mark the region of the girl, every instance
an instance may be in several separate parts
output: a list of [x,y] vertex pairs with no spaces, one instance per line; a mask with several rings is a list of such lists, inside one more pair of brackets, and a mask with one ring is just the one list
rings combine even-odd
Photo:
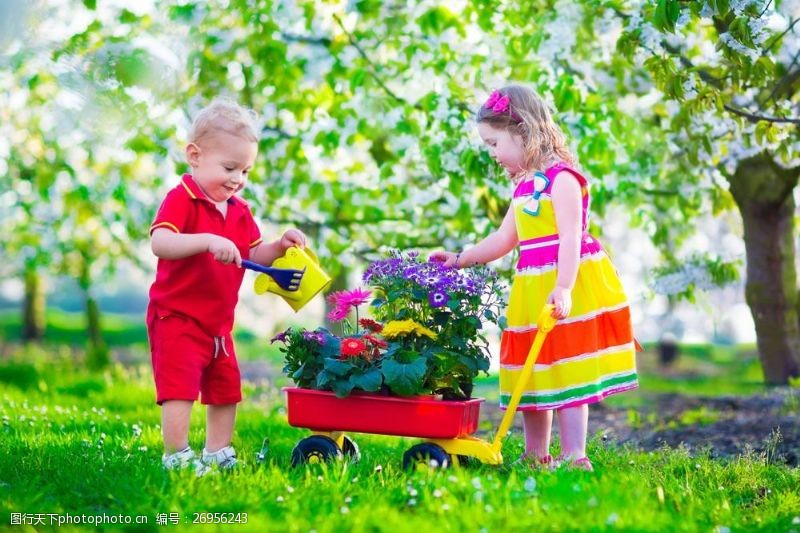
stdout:
[[[617,274],[599,242],[587,233],[589,202],[587,179],[576,170],[564,138],[543,101],[527,87],[512,85],[493,92],[477,114],[478,132],[497,163],[504,167],[516,186],[511,205],[499,229],[462,253],[435,251],[430,258],[458,268],[501,258],[519,245],[520,253],[507,310],[508,325],[502,336],[500,362],[500,407],[505,409],[518,378],[527,382],[519,408],[523,413],[525,451],[519,461],[534,465],[554,463],[549,451],[553,410],[557,411],[561,436],[561,454],[556,462],[591,471],[593,466],[586,456],[588,404],[597,402],[609,395],[637,387],[634,343],[628,303]],[[531,375],[519,375],[535,336],[537,315],[547,302],[555,305],[553,316],[560,320],[548,336]]]

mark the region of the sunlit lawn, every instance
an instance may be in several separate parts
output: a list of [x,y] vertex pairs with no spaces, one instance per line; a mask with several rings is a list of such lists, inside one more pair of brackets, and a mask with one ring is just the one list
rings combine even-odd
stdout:
[[[289,464],[291,449],[308,431],[288,427],[278,383],[246,383],[234,444],[246,465],[237,472],[196,478],[191,472],[165,473],[160,466],[159,410],[153,403],[152,379],[145,363],[130,368],[117,365],[101,375],[75,370],[76,350],[52,346],[26,349],[6,347],[7,358],[0,363],[0,525],[8,526],[12,513],[41,513],[146,516],[151,530],[159,513],[175,513],[182,525],[193,523],[197,513],[247,513],[245,529],[263,531],[410,531],[425,528],[446,531],[513,531],[531,527],[547,531],[582,530],[711,531],[715,529],[779,531],[800,530],[800,471],[771,463],[756,454],[727,461],[691,456],[679,449],[645,453],[609,447],[598,439],[589,444],[597,472],[535,471],[519,466],[500,468],[480,465],[442,471],[402,472],[401,456],[414,440],[355,434],[363,455],[360,462],[292,469]],[[191,442],[196,449],[202,446],[204,418],[199,408],[193,415]],[[504,455],[514,459],[522,449],[521,435],[513,434],[505,443]],[[659,390],[671,381],[668,377],[643,378],[643,390]],[[719,376],[690,390],[703,393],[718,387]],[[265,462],[259,465],[255,459],[265,438],[270,439]],[[264,339],[253,339],[253,350],[267,349]],[[490,438],[493,428],[482,425],[481,436]],[[482,392],[495,389],[489,378],[481,386]],[[697,355],[687,355],[685,366]]]

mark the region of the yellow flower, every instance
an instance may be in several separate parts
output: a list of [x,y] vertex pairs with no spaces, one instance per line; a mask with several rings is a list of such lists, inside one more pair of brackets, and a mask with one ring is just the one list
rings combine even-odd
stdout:
[[404,320],[400,321],[394,320],[396,321],[391,321],[385,324],[381,334],[386,338],[393,338],[411,333],[414,329],[414,321],[410,320]]
[[436,340],[436,333],[412,320],[405,320],[397,321],[389,321],[384,327],[381,333],[382,336],[389,339],[407,335],[412,333],[418,336],[426,336],[433,340]]
[[426,336],[433,340],[436,340],[437,336],[435,332],[421,325],[415,323],[415,333],[419,336]]

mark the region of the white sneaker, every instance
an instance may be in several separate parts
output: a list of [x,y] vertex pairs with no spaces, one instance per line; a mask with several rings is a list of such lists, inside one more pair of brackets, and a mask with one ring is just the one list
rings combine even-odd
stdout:
[[165,469],[170,470],[182,469],[190,466],[194,466],[197,461],[197,456],[191,448],[187,446],[185,449],[169,454],[162,454],[162,463]]
[[242,465],[237,459],[235,451],[232,446],[227,446],[213,453],[204,449],[202,455],[202,463],[208,467],[216,466],[222,470],[230,470]]

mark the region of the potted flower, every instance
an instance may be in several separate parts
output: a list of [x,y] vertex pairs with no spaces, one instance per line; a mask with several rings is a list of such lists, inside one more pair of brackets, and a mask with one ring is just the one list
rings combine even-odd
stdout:
[[364,274],[364,281],[374,288],[376,295],[372,302],[372,312],[376,318],[384,323],[382,334],[388,345],[380,360],[384,383],[393,393],[403,396],[428,393],[441,394],[447,399],[467,399],[471,397],[474,377],[489,369],[490,355],[484,327],[487,323],[499,325],[503,320],[500,314],[502,286],[495,272],[484,266],[458,270],[444,267],[441,263],[424,261],[415,253],[392,252],[388,258],[373,262]]
[[[341,325],[341,335],[336,335],[324,328],[311,331],[291,328],[272,339],[282,342],[286,362],[284,370],[300,388],[332,391],[341,398],[354,391],[377,392],[399,396],[440,395],[445,399],[470,399],[474,377],[488,370],[490,356],[483,326],[487,323],[500,323],[501,285],[496,274],[484,266],[460,270],[446,268],[439,263],[422,261],[417,253],[394,252],[387,258],[373,262],[364,274],[364,281],[372,287],[372,292],[361,288],[332,294],[327,298],[333,307],[327,318]],[[374,319],[359,317],[359,307],[370,302]],[[348,319],[355,312],[355,321],[352,326]]]
[[[274,337],[271,342],[280,342],[284,345],[280,349],[285,355],[284,372],[301,388],[333,391],[338,397],[345,397],[355,389],[374,393],[382,388],[383,380],[380,368],[381,353],[387,348],[386,342],[377,334],[380,330],[380,324],[366,319],[358,320],[358,307],[370,300],[371,292],[361,289],[333,293],[327,298],[335,306],[329,315],[329,319],[342,324],[342,335],[337,335],[322,327],[312,331],[299,328],[290,328]],[[351,308],[356,308],[356,324],[362,323],[361,327],[352,327],[346,319]]]

